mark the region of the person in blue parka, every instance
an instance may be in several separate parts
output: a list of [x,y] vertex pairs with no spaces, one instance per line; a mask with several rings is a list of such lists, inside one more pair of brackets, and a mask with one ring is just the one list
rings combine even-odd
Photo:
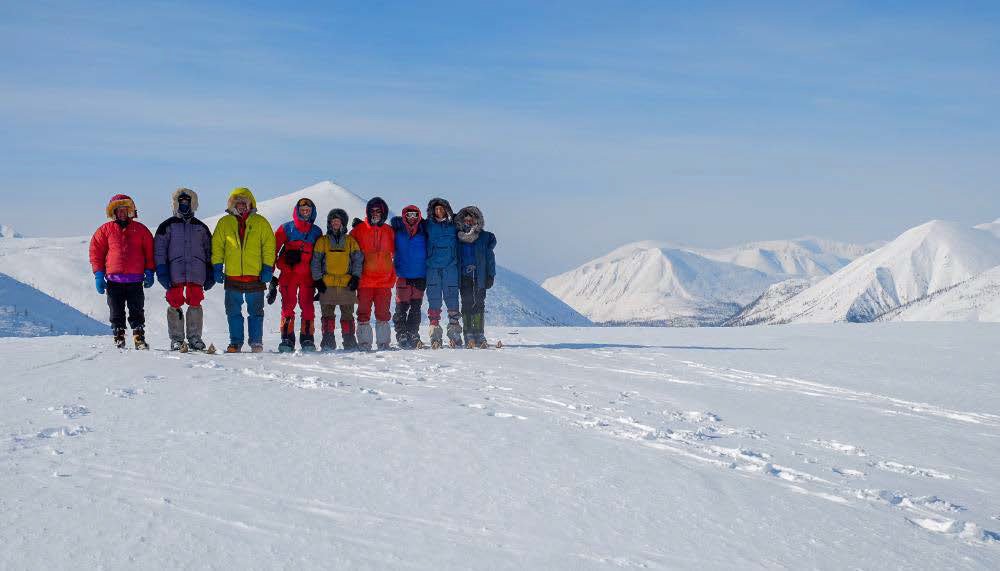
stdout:
[[427,209],[426,231],[427,235],[427,282],[428,314],[432,347],[438,347],[442,344],[443,332],[440,325],[442,302],[447,307],[448,323],[447,333],[451,347],[462,346],[462,327],[460,323],[458,251],[457,229],[452,208],[447,200],[440,198],[434,198],[429,201]]
[[484,331],[485,305],[487,291],[493,287],[496,273],[496,266],[494,250],[497,242],[494,234],[485,230],[485,219],[480,209],[474,206],[467,206],[459,211],[457,217],[461,282],[460,292],[462,305],[462,313],[465,324],[465,339],[467,348],[484,348],[488,347]]
[[394,327],[398,346],[403,349],[422,348],[419,332],[422,304],[426,285],[427,265],[427,238],[425,224],[419,208],[413,204],[403,208],[401,216],[393,217],[390,222],[394,232],[395,248],[394,266],[397,278],[395,288],[395,310],[393,316]]

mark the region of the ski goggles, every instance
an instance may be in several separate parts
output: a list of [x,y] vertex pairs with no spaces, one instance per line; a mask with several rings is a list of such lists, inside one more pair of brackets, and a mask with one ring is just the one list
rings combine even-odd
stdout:
[[404,215],[406,219],[415,220],[419,218],[420,214],[419,212],[413,211],[409,211],[404,214]]

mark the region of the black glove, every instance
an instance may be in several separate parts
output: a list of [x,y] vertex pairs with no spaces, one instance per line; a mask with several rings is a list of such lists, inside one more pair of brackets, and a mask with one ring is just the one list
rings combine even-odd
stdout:
[[358,290],[360,278],[356,276],[352,276],[349,281],[347,286],[352,292]]
[[320,293],[324,293],[327,289],[327,286],[324,281],[321,277],[321,279],[314,280],[313,285],[316,290]]
[[207,280],[203,283],[203,291],[209,291],[216,283],[214,279],[215,278]]
[[354,218],[351,224],[352,230],[356,227],[362,223],[362,220],[359,218]]
[[426,291],[426,278],[414,278],[407,280],[408,284],[417,289],[421,291]]
[[485,281],[485,285],[486,289],[490,289],[493,287],[494,283],[494,276],[487,276]]
[[268,305],[272,305],[275,301],[277,296],[278,290],[278,278],[272,277],[268,287],[268,291],[266,300]]

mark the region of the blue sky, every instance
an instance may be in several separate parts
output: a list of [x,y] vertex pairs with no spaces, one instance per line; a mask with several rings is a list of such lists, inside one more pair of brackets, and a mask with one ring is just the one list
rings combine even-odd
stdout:
[[1000,218],[1000,3],[464,2],[226,3],[52,2],[0,3],[0,191],[5,199],[0,220],[34,236],[85,234],[102,221],[104,203],[117,191],[133,195],[150,225],[168,214],[169,193],[180,184],[200,190],[204,214],[217,212],[233,186],[248,185],[263,199],[331,178],[362,196],[382,195],[395,207],[441,194],[457,205],[480,204],[500,242],[500,262],[537,280],[565,270],[631,240],[659,239],[709,247],[755,240],[814,235],[857,242],[886,239],[931,218],[944,218],[972,224]]

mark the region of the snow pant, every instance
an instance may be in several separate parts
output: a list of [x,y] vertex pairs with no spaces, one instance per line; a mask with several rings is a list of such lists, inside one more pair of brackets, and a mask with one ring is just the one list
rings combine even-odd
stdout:
[[407,278],[397,278],[395,290],[395,311],[393,315],[393,320],[397,343],[401,346],[411,343],[415,343],[419,338],[419,326],[421,318],[421,310],[424,294],[424,290],[414,285]]
[[283,271],[279,281],[278,289],[281,296],[281,314],[280,329],[283,340],[288,339],[294,341],[295,321],[295,306],[299,306],[301,313],[300,339],[312,340],[314,332],[315,309],[314,302],[315,290],[310,276],[303,276]]
[[124,329],[126,324],[126,305],[128,310],[128,323],[133,330],[144,328],[145,321],[144,316],[144,291],[142,282],[130,283],[108,282],[106,286],[107,301],[110,311],[110,322],[113,329]]
[[457,324],[460,315],[459,304],[459,280],[457,267],[449,267],[447,268],[427,268],[426,284],[426,295],[428,302],[428,315],[431,326],[440,324],[442,301],[447,308],[449,321]]
[[358,343],[364,349],[370,348],[373,336],[370,323],[373,304],[376,321],[375,333],[377,346],[386,346],[390,343],[389,334],[389,322],[391,318],[390,305],[392,295],[391,288],[366,288],[358,288],[358,304],[357,314],[358,324]]
[[336,348],[335,339],[335,333],[337,328],[336,311],[339,306],[340,312],[340,325],[344,349],[353,349],[357,346],[354,316],[355,306],[358,300],[357,293],[346,287],[329,286],[319,297],[321,312],[321,323],[322,331],[321,348],[331,350]]
[[463,277],[460,290],[464,327],[467,343],[470,339],[479,342],[485,339],[484,330],[485,304],[487,289],[477,287],[476,280],[470,277]]
[[[167,314],[168,335],[172,342],[183,342],[186,334],[188,341],[192,343],[201,340],[203,324],[203,310],[200,303],[204,300],[204,293],[203,286],[199,284],[179,284],[168,289],[165,296],[168,303]],[[185,323],[185,314],[182,307],[185,303],[189,304]]]
[[244,318],[242,307],[245,299],[248,313],[247,326],[250,345],[262,345],[263,335],[264,301],[265,291],[262,289],[254,291],[248,291],[236,288],[231,288],[225,290],[225,305],[230,336],[230,343],[236,345],[242,345],[244,340]]

